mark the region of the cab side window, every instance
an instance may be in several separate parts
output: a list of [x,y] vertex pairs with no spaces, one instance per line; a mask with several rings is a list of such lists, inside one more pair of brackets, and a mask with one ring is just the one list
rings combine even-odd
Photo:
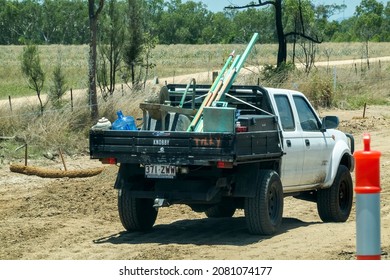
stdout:
[[293,99],[295,103],[298,114],[299,120],[303,131],[319,131],[321,126],[321,125],[318,119],[308,103],[305,99],[300,96],[293,96]]
[[283,131],[294,131],[295,129],[295,123],[294,118],[292,112],[291,106],[289,102],[288,97],[285,95],[275,95],[275,99],[278,111],[279,111],[279,115],[281,122]]

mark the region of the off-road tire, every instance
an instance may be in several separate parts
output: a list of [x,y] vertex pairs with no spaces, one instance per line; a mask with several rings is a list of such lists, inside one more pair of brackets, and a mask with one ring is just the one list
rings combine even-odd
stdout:
[[250,233],[264,235],[271,235],[277,232],[282,222],[283,208],[284,201],[282,184],[278,173],[273,170],[259,170],[254,178],[255,182],[255,197],[250,197],[245,199],[245,205],[244,210],[247,227]]
[[131,196],[129,189],[123,188],[125,189],[119,189],[118,194],[118,211],[121,222],[124,228],[128,231],[147,231],[151,229],[155,223],[158,212],[158,210],[153,207],[153,199],[136,198]]
[[330,188],[324,189],[319,190],[317,196],[317,209],[320,217],[323,222],[345,222],[349,217],[351,210],[353,202],[353,185],[351,175],[347,167],[341,164],[338,168],[336,176],[332,185]]

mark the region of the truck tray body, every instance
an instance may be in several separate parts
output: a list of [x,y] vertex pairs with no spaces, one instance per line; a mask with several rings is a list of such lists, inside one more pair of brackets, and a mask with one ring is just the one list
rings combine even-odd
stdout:
[[90,155],[92,159],[96,159],[115,158],[118,163],[157,164],[186,165],[211,165],[218,161],[231,162],[237,164],[246,161],[259,161],[274,158],[279,158],[282,154],[282,150],[280,146],[279,134],[278,130],[237,133],[188,132],[150,131],[126,131],[104,130],[91,130],[90,135]]

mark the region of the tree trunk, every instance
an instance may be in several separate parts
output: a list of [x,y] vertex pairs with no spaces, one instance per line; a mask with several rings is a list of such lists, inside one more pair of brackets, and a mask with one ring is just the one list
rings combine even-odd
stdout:
[[293,35],[295,36],[299,35],[299,36],[316,43],[322,43],[317,38],[313,38],[309,36],[305,35],[305,31],[303,27],[303,18],[301,10],[301,1],[299,1],[300,13],[300,19],[302,27],[302,31],[298,32],[290,32],[285,35],[282,18],[282,0],[277,0],[271,1],[271,0],[263,2],[259,0],[257,5],[254,0],[248,4],[243,6],[239,6],[233,5],[226,7],[232,9],[240,9],[254,7],[259,7],[269,5],[273,5],[275,9],[275,23],[278,42],[277,67],[279,67],[287,61],[287,37]]
[[133,88],[135,85],[135,70],[134,63],[132,63],[131,66],[131,70],[132,84]]
[[40,95],[40,91],[38,91],[37,94],[38,100],[39,98],[40,106],[40,112],[42,116],[43,114],[43,103]]
[[278,40],[278,46],[277,63],[277,67],[281,66],[281,64],[286,62],[287,58],[287,45],[285,36],[284,31],[282,19],[282,5],[281,0],[275,0],[274,6],[275,8],[275,22]]
[[97,25],[98,17],[102,9],[104,4],[104,0],[99,0],[99,7],[95,13],[95,0],[88,0],[89,8],[89,21],[90,33],[89,56],[89,74],[88,72],[89,80],[89,104],[91,112],[91,119],[95,122],[98,118],[99,113],[98,112],[97,94],[96,85],[96,68],[97,68],[96,64],[97,52],[96,48],[97,42]]
[[370,69],[369,54],[369,41],[367,38],[366,43],[366,55],[367,65],[368,69]]

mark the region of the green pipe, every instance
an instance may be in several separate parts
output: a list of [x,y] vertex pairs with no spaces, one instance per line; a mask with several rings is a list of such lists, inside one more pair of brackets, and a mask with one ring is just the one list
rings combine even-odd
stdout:
[[225,72],[227,68],[233,59],[234,57],[235,51],[233,50],[229,55],[229,56],[225,64],[218,75],[211,87],[210,91],[213,91],[216,87],[220,79],[221,79]]
[[259,36],[259,34],[258,33],[254,33],[254,34],[246,49],[242,55],[241,56],[239,60],[235,65],[235,70],[234,68],[235,73],[233,76],[233,77],[229,82],[229,84],[226,88],[225,92],[223,92],[221,98],[224,98],[224,94],[230,90],[230,88],[234,82],[237,75],[241,69],[247,58],[249,54],[253,48]]
[[[219,74],[212,85],[209,91],[209,94],[212,94],[215,89],[220,81],[222,77],[226,71],[227,68],[231,62],[234,56],[234,53],[236,51],[231,52],[233,53],[230,53],[228,58],[220,73]],[[200,118],[199,116],[202,114],[203,109],[205,105],[205,100],[206,100],[208,95],[207,95],[200,107],[196,115],[195,115],[193,120],[189,126],[186,132],[193,131],[193,129],[197,124],[196,120]]]
[[[234,59],[232,64],[230,65],[229,69],[226,73],[226,74],[223,78],[222,80],[222,83],[226,82],[223,79],[230,76],[231,72],[236,70],[234,70],[237,64],[240,60],[240,55],[237,55],[235,59]],[[203,122],[203,118],[201,116],[198,121],[194,124],[193,131],[199,131],[202,129],[198,128],[202,125]],[[215,93],[218,94],[218,92]],[[204,105],[203,103],[202,105]],[[223,88],[223,85],[222,86]],[[203,107],[204,109],[204,106]],[[202,110],[203,112],[203,109]],[[199,114],[199,111],[198,112]]]
[[[230,67],[226,74],[224,78],[229,77],[232,71],[235,71],[235,68],[240,59],[241,56],[239,55],[237,55]],[[198,132],[202,129],[199,128],[201,127],[203,122],[203,118],[201,116],[198,121],[194,126],[194,128],[193,130]],[[224,80],[221,81],[224,82]],[[218,94],[217,92],[216,94]]]
[[237,65],[237,72],[239,72],[243,65],[245,61],[255,44],[259,36],[259,34],[258,33],[254,33],[254,34],[246,49],[242,55],[240,60]]
[[[189,83],[188,83],[186,88],[183,94],[182,98],[180,102],[179,107],[182,108],[185,101],[186,96],[191,85],[192,83],[193,85],[193,93],[195,92],[196,82],[194,78],[193,77]],[[193,107],[192,109],[194,109]]]
[[[229,77],[231,74],[231,78],[228,82],[227,86],[223,90],[223,92],[219,92],[217,93],[219,97],[217,101],[224,98],[225,93],[229,91],[231,87],[234,82],[237,75],[241,69],[253,47],[258,39],[259,35],[258,33],[254,33],[250,42],[242,55],[238,55],[231,65],[227,73],[226,77]],[[196,115],[190,125],[187,131],[198,131],[202,130],[202,126],[203,120],[201,115],[205,106],[205,102],[203,102]],[[226,69],[233,58],[233,54],[231,54],[217,78],[214,82],[210,90],[209,94],[213,94],[213,92],[221,80],[226,71]],[[206,97],[204,101],[208,100]],[[222,83],[224,82],[222,79]]]

